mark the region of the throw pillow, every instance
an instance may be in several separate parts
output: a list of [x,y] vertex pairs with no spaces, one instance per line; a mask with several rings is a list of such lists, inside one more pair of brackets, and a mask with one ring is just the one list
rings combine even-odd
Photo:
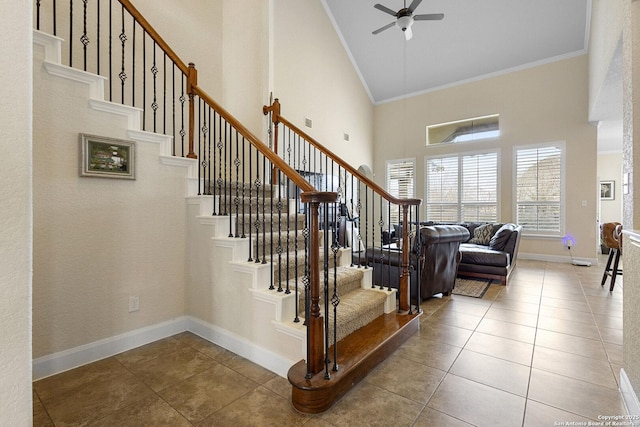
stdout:
[[489,245],[489,243],[493,234],[493,224],[485,224],[475,228],[473,234],[473,238],[469,240],[469,243],[477,244],[482,245]]
[[515,225],[510,223],[502,225],[498,230],[491,239],[488,246],[492,249],[501,251],[504,250],[513,230],[515,230]]

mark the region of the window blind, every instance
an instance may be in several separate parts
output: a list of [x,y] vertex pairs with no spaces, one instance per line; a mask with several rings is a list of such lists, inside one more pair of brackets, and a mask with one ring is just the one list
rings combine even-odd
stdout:
[[462,221],[495,222],[497,218],[497,182],[498,178],[497,151],[488,153],[455,155],[447,157],[426,159],[426,207],[428,220],[440,222],[458,222]]
[[559,235],[561,231],[562,185],[562,160],[563,150],[561,146],[551,146],[516,149],[516,217],[518,224],[523,225],[524,232],[540,234]]
[[[386,164],[386,190],[392,195],[398,198],[414,198],[415,159],[399,159],[397,160],[389,160]],[[397,224],[401,221],[400,214],[399,205],[391,204],[389,213],[391,224]]]

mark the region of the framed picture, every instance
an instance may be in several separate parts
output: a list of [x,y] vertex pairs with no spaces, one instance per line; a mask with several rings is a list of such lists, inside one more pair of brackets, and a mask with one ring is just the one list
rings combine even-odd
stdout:
[[135,144],[134,142],[85,134],[80,134],[80,176],[126,179],[135,179]]
[[614,200],[615,198],[615,181],[600,181],[600,199],[603,200]]

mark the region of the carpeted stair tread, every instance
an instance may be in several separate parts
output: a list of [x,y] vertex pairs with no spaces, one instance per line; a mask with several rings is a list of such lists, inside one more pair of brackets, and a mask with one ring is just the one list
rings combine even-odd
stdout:
[[[337,278],[338,285],[337,292],[340,298],[354,291],[361,289],[362,278],[364,274],[363,270],[350,267],[337,266],[335,278],[333,273],[334,269],[330,268],[329,281],[328,280],[329,292],[329,296],[333,295],[334,288],[334,284]],[[305,291],[304,287],[299,287],[299,305],[301,308],[301,314],[304,314],[304,307]],[[288,281],[290,288],[293,289],[295,285],[295,278]],[[299,285],[303,282],[299,279],[298,281]],[[322,273],[321,275],[321,283],[323,280]]]
[[[385,292],[380,291],[373,289],[359,289],[348,293],[340,297],[340,302],[338,306],[337,341],[339,341],[348,335],[352,333],[384,314],[384,306],[387,296]],[[329,339],[331,344],[333,340],[333,318],[334,320],[333,306],[329,306]],[[324,306],[322,304],[319,309],[324,316]]]

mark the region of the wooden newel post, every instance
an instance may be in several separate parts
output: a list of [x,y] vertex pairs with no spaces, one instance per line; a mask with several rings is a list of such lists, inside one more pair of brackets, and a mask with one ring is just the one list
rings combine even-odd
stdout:
[[409,232],[410,224],[408,224],[408,213],[409,205],[401,205],[402,213],[402,225],[403,223],[402,232],[402,269],[400,277],[399,291],[399,307],[400,311],[410,311],[410,306],[409,259],[410,257],[409,250]]
[[309,258],[309,286],[310,304],[308,324],[308,334],[307,338],[308,342],[307,371],[311,373],[316,374],[324,370],[324,319],[321,313],[320,306],[321,291],[320,270],[319,260],[320,256],[319,208],[321,203],[335,203],[338,198],[338,194],[334,192],[305,192],[301,194],[301,201],[309,204]]
[[[273,133],[272,138],[273,144],[272,149],[277,155],[278,151],[278,128],[280,120],[280,105],[279,100],[277,97],[270,106],[263,106],[263,114],[266,115],[271,113],[271,120],[273,124]],[[277,169],[273,167],[272,172],[272,181],[271,183],[275,185],[278,181],[277,176]]]
[[189,63],[188,68],[189,72],[187,78],[187,84],[186,88],[189,100],[189,127],[188,131],[189,135],[189,144],[187,158],[192,158],[196,159],[197,157],[194,151],[194,137],[195,117],[194,98],[195,94],[193,88],[197,86],[197,71],[194,63]]

